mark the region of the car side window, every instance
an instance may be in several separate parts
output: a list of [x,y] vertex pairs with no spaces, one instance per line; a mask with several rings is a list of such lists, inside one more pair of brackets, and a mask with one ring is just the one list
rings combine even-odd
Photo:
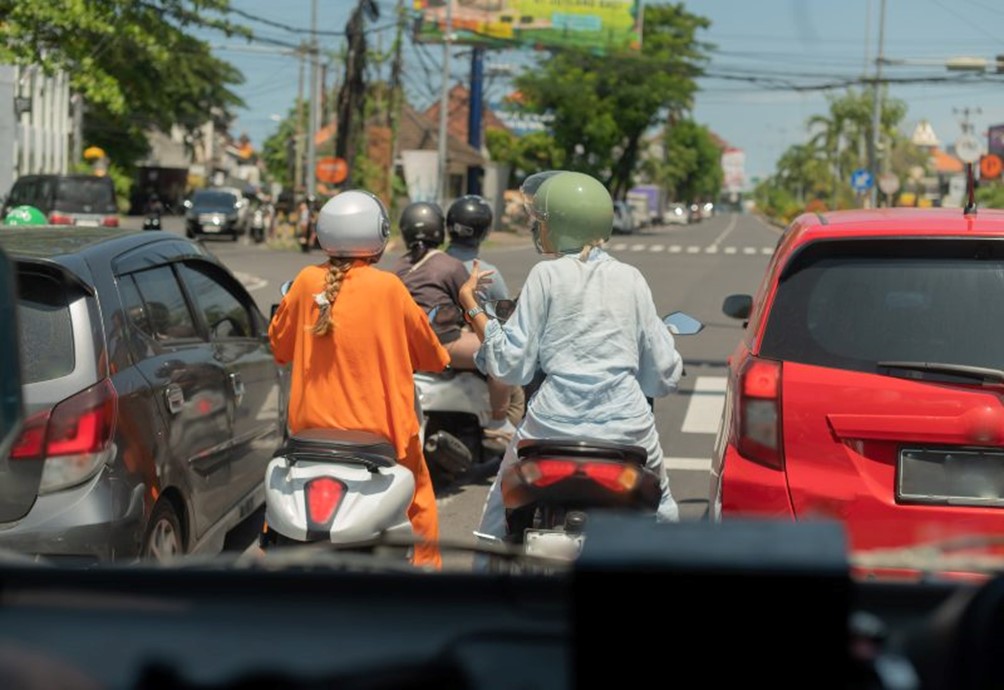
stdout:
[[[170,266],[161,266],[156,268],[139,271],[120,278],[120,291],[131,325],[155,343],[199,337],[192,314],[173,270]],[[136,291],[131,294],[127,278],[132,278]]]
[[243,298],[239,296],[235,287],[227,284],[229,281],[212,265],[195,262],[180,265],[181,273],[199,309],[204,316],[212,338],[247,338],[255,335],[254,319]]

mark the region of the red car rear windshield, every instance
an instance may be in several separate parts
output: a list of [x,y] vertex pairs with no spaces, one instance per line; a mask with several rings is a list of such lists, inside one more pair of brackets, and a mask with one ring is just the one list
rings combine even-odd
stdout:
[[760,346],[761,357],[857,371],[875,372],[880,361],[936,362],[1004,369],[1004,240],[913,239],[848,241],[818,241],[797,254],[782,274]]

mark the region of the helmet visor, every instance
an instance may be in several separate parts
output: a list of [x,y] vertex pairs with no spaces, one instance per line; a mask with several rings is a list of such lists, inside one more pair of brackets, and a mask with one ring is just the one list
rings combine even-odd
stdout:
[[543,183],[552,177],[563,171],[552,170],[534,174],[526,178],[520,188],[523,200],[524,209],[531,220],[542,222],[546,221],[546,213],[535,204],[536,194]]

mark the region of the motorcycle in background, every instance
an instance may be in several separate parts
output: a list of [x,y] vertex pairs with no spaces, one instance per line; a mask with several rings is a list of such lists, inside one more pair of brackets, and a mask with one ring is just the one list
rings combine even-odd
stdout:
[[[500,480],[508,527],[507,542],[521,547],[527,555],[560,561],[574,560],[581,551],[589,512],[604,510],[637,511],[654,514],[661,500],[660,477],[646,466],[648,453],[641,447],[611,443],[600,439],[565,439],[524,439],[517,448],[517,461],[504,470]],[[703,330],[704,324],[681,311],[665,316],[664,323],[674,335],[694,335]],[[498,541],[489,535],[476,534],[481,539]]]

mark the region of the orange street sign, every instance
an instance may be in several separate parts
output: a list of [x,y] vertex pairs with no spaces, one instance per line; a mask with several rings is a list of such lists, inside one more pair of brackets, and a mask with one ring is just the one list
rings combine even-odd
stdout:
[[315,174],[317,179],[322,182],[332,184],[339,184],[347,178],[348,171],[348,167],[344,159],[336,157],[323,157],[318,160],[315,169]]
[[981,177],[987,179],[996,179],[1000,176],[1004,167],[1004,161],[998,156],[994,154],[989,154],[982,157],[980,163],[980,169]]

